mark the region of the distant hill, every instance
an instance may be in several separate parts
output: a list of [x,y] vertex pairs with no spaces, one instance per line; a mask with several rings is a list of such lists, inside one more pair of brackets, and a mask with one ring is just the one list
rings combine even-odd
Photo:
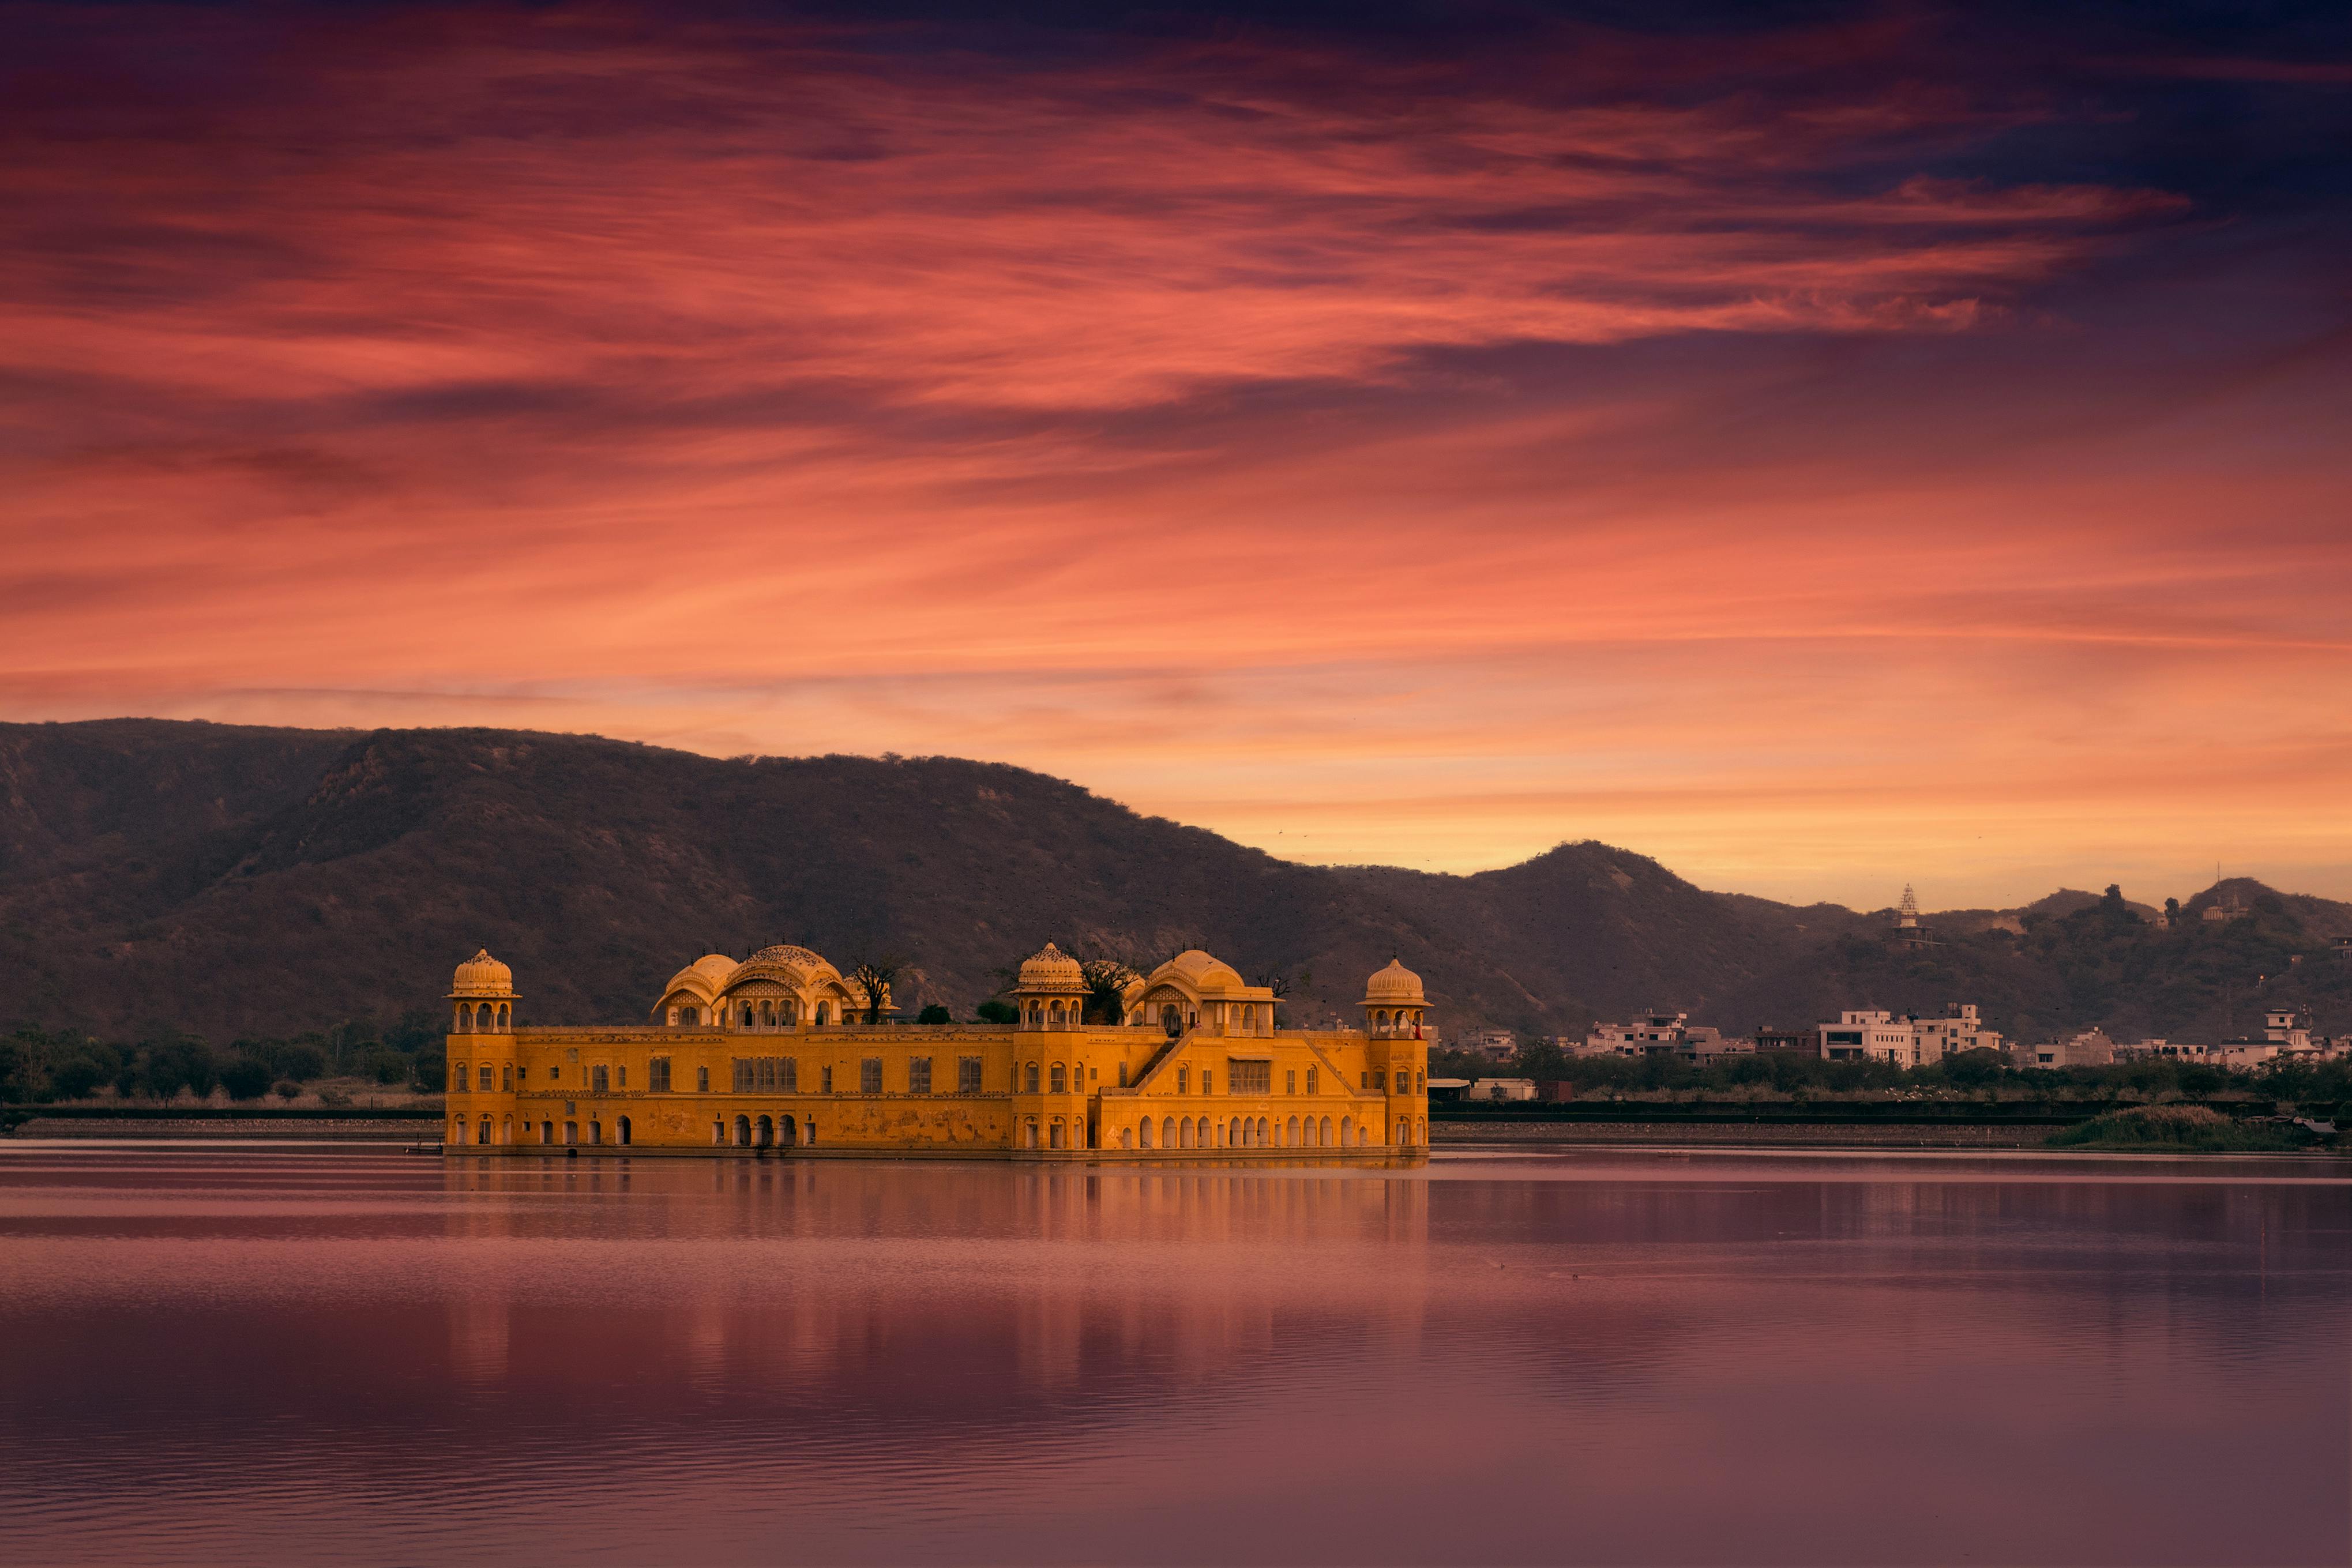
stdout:
[[0,726],[0,1022],[85,1028],[111,1037],[176,1026],[212,1035],[280,1034],[437,1008],[451,967],[482,944],[515,967],[526,1020],[640,1019],[670,973],[699,954],[799,941],[845,964],[887,950],[910,958],[901,1005],[943,1002],[962,1015],[998,987],[998,971],[1047,939],[1156,956],[1197,942],[1254,974],[1291,976],[1293,1018],[1348,1015],[1368,973],[1394,954],[1425,976],[1445,1026],[1562,1032],[1655,1005],[1731,1027],[1809,1023],[1851,1004],[1917,1007],[1980,999],[2000,1027],[2024,1034],[2097,1021],[2175,1033],[2251,1005],[2257,973],[2286,973],[2321,1008],[2338,1006],[2334,958],[2287,959],[2352,930],[2352,906],[2229,883],[2206,894],[2246,906],[2242,919],[2158,928],[2093,894],[2062,894],[2025,910],[1934,916],[1937,947],[1892,946],[1885,916],[1702,891],[1646,858],[1595,842],[1567,843],[1519,865],[1468,876],[1295,864],[1008,766],[950,759],[772,758],[723,760],[595,737],[475,729],[323,732],[147,720]]

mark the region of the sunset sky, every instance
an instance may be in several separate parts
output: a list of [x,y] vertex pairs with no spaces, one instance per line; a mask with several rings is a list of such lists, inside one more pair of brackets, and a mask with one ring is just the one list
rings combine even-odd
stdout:
[[312,726],[480,724],[591,731],[709,752],[955,754],[1019,763],[1293,858],[1474,871],[1589,837],[1650,853],[1704,886],[1882,907],[1911,881],[1928,907],[2021,902],[2063,883],[2184,897],[2223,872],[2352,898],[2352,27],[2342,6],[2095,6],[1299,7],[1217,13],[1053,6],[1017,22],[946,7],[0,7],[1,718],[144,715]]

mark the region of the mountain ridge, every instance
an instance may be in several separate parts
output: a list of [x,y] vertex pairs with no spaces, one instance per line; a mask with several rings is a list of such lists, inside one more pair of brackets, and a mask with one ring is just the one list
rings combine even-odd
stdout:
[[[1567,841],[1516,865],[1462,875],[1384,866],[1307,866],[1118,804],[1066,781],[1003,764],[944,758],[711,758],[605,737],[500,729],[308,730],[150,719],[0,726],[0,1019],[113,1033],[178,1026],[216,1035],[287,1033],[437,1007],[451,966],[482,944],[515,966],[527,1021],[627,1021],[642,1017],[669,974],[701,953],[802,941],[845,965],[887,950],[908,956],[901,1005],[941,1002],[962,1015],[1000,984],[996,971],[1047,940],[1150,956],[1197,942],[1254,974],[1288,976],[1294,1020],[1349,1016],[1363,976],[1394,955],[1423,974],[1448,1032],[1490,1026],[1555,1034],[1659,1005],[1734,1030],[1809,1024],[1843,1006],[1927,1008],[1976,999],[2011,1034],[2081,1026],[2193,1028],[2237,982],[2232,964],[2295,974],[2315,1006],[2335,1006],[2333,963],[2308,963],[2330,936],[2352,933],[2352,905],[2226,883],[2188,902],[2191,920],[2164,932],[2146,907],[2064,890],[2021,909],[1932,915],[1933,948],[1892,942],[1886,915],[1701,890],[1650,857],[1592,841]],[[2172,950],[2214,971],[2158,1006],[2134,999],[2120,976]],[[2228,924],[2193,921],[2216,898],[2247,912]]]

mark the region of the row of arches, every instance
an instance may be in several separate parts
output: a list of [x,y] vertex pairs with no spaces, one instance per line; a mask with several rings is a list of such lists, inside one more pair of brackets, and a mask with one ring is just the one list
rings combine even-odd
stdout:
[[1054,998],[1042,999],[1032,997],[1027,1002],[1024,1015],[1026,1027],[1031,1030],[1061,1030],[1080,1028],[1083,1017],[1084,999]]
[[807,1146],[816,1143],[816,1132],[813,1118],[803,1124],[789,1113],[777,1116],[738,1114],[730,1125],[722,1120],[713,1120],[712,1145],[744,1147]]
[[[801,1005],[796,998],[746,999],[726,1004],[718,1016],[720,1021],[744,1030],[796,1028],[801,1020]],[[811,1006],[809,1016],[812,1027],[825,1028],[836,1020],[834,1003],[821,999]],[[697,1009],[685,1008],[682,1021],[690,1024],[696,1020]],[[840,1016],[845,1021],[847,1015],[845,1009]]]
[[[540,1121],[535,1129],[528,1120],[520,1124],[521,1142],[557,1146],[604,1145],[607,1141],[607,1126],[600,1119],[589,1119],[583,1128],[581,1122],[568,1120],[559,1125],[552,1121]],[[517,1142],[517,1123],[511,1114],[495,1122],[484,1114],[475,1123],[461,1115],[450,1121],[447,1142],[457,1146],[488,1146],[511,1145]],[[616,1118],[611,1128],[611,1142],[618,1147],[633,1145],[632,1119],[625,1115]]]
[[[1373,1125],[1345,1115],[1339,1118],[1293,1115],[1286,1120],[1265,1116],[1228,1118],[1220,1122],[1208,1117],[1144,1119],[1134,1127],[1120,1130],[1118,1145],[1123,1149],[1232,1147],[1370,1147]],[[1426,1123],[1401,1117],[1395,1125],[1396,1142],[1403,1145],[1426,1141]]]
[[511,1029],[510,1002],[478,1002],[458,1001],[454,1009],[452,1032],[506,1032]]

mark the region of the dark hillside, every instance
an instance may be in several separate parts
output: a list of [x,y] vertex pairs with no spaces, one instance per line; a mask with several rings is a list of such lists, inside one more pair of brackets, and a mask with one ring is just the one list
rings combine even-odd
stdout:
[[[996,988],[996,970],[1047,940],[1153,955],[1200,943],[1252,972],[1302,977],[1289,1012],[1303,1020],[1350,1011],[1363,977],[1393,954],[1424,975],[1446,1028],[1563,1032],[1658,1005],[1731,1028],[1811,1023],[1854,1004],[1926,1009],[1968,998],[2012,1033],[2095,1023],[2175,1035],[2250,1022],[2261,997],[2292,995],[2320,1010],[2322,1027],[2352,1028],[2352,965],[2325,956],[2327,940],[2352,928],[2352,907],[2231,883],[2192,901],[2168,930],[2139,908],[2083,894],[1940,923],[1934,948],[1894,946],[1884,917],[1701,891],[1648,858],[1588,841],[1473,877],[1297,865],[1007,766],[940,758],[714,758],[593,737],[485,730],[315,732],[122,719],[79,725],[0,726],[0,1020],[121,1034],[165,1027],[281,1035],[437,1007],[454,962],[485,944],[515,967],[527,1019],[614,1022],[640,1018],[668,975],[701,952],[800,941],[845,964],[887,951],[910,959],[898,1000],[968,1010]],[[2197,918],[2214,896],[2244,912],[2228,923]]]

